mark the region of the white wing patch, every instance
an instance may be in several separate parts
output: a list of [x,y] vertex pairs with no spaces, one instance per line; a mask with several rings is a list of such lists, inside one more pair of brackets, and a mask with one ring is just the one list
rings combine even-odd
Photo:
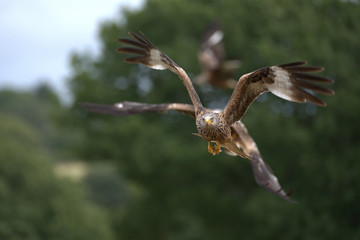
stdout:
[[151,67],[152,68],[158,70],[163,70],[168,68],[168,66],[162,62],[163,57],[161,56],[161,52],[159,50],[155,49],[151,49],[150,51],[150,55],[149,64]]
[[125,106],[121,103],[117,103],[116,105],[115,103],[115,107],[119,108],[123,108]]
[[219,31],[214,32],[208,40],[210,46],[218,44],[222,39],[224,34],[222,33],[224,32],[217,30]]
[[293,97],[292,97],[294,93],[294,89],[295,85],[291,82],[290,73],[282,68],[275,66],[270,67],[270,68],[273,72],[275,76],[274,79],[274,83],[272,84],[265,84],[269,91],[270,91],[275,95],[286,100],[294,101]]
[[211,112],[218,113],[222,112],[222,109],[212,109]]

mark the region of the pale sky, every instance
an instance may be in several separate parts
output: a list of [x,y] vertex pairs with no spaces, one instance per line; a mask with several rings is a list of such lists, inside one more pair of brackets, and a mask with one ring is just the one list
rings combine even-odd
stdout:
[[89,51],[94,54],[98,53],[99,47],[97,36],[99,25],[102,21],[119,18],[118,14],[121,6],[125,6],[132,9],[136,9],[141,7],[145,0],[93,0],[89,1],[83,0],[54,0],[50,1],[42,0],[0,0],[1,4],[0,13],[0,90],[6,88],[26,90],[35,87],[40,81],[47,82],[60,94],[62,99],[68,98],[69,94],[66,88],[65,77],[69,75],[69,57],[71,52],[76,51]]

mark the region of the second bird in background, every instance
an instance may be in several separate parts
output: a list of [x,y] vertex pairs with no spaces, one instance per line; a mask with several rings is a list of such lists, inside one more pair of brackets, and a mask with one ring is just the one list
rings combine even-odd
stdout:
[[207,83],[214,87],[221,88],[235,88],[237,81],[233,77],[237,70],[241,65],[241,60],[227,60],[226,57],[225,50],[223,42],[224,33],[222,29],[221,23],[218,21],[213,21],[206,29],[203,34],[201,42],[200,50],[198,53],[198,59],[201,65],[202,71],[199,75],[195,77],[194,81],[197,85],[201,85]]

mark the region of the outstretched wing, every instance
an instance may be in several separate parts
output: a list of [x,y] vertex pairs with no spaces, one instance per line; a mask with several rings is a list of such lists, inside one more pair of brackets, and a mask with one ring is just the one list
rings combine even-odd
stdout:
[[118,49],[119,52],[125,53],[129,53],[138,54],[138,56],[126,59],[125,62],[130,63],[142,64],[149,67],[154,69],[161,70],[168,69],[177,74],[184,84],[187,89],[192,102],[195,108],[196,112],[201,111],[203,108],[197,93],[194,88],[192,83],[186,72],[165,54],[153,45],[146,37],[142,32],[140,36],[134,33],[129,32],[129,35],[134,39],[119,39],[119,41],[126,44],[131,45],[131,47],[123,47]]
[[[256,182],[261,186],[280,197],[290,202],[292,201],[287,194],[283,191],[276,177],[272,173],[268,166],[264,163],[258,150],[256,144],[248,133],[244,125],[239,121],[232,125],[232,130],[233,140],[232,147],[228,147],[237,155],[239,155],[244,158],[249,158],[252,165]],[[193,105],[188,104],[176,103],[150,104],[124,101],[111,105],[88,103],[80,103],[80,105],[86,107],[89,111],[102,114],[106,114],[120,116],[126,116],[146,113],[153,112],[166,113],[169,111],[175,111],[187,115],[191,117],[195,117],[195,111]],[[227,152],[225,153],[232,154]]]
[[195,83],[200,85],[206,83],[207,83],[215,87],[226,88],[234,88],[237,82],[237,81],[232,78],[235,72],[240,66],[240,60],[225,60],[225,51],[224,46],[222,40],[224,34],[221,25],[219,21],[213,21],[205,30],[202,38],[200,50],[198,54],[198,59],[200,63],[202,68],[202,72],[194,78]]
[[327,95],[333,95],[334,91],[318,85],[315,83],[332,84],[333,80],[324,77],[308,74],[310,72],[320,72],[324,70],[324,67],[302,66],[307,62],[295,62],[291,63],[268,67],[263,68],[244,75],[240,78],[228,103],[224,110],[224,115],[230,125],[240,119],[245,113],[252,102],[262,93],[269,91],[277,96],[290,101],[302,103],[309,102],[323,107],[327,104],[306,90]]
[[233,141],[249,156],[253,171],[256,183],[260,186],[264,187],[268,191],[280,197],[289,202],[295,203],[290,198],[292,191],[286,193],[281,186],[277,178],[273,173],[270,167],[264,162],[262,158],[255,142],[248,132],[244,124],[243,125],[239,120],[232,125],[232,129]]
[[111,105],[100,104],[90,103],[80,103],[80,105],[86,107],[89,111],[104,114],[123,116],[133,115],[152,112],[159,112],[163,113],[167,112],[171,110],[194,117],[195,116],[194,109],[193,105],[188,104],[176,103],[151,104],[150,104],[124,101],[125,102],[121,102]]

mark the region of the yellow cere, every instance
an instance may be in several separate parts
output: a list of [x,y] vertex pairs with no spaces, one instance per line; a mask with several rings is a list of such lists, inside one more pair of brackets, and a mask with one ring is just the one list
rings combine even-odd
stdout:
[[208,125],[212,125],[213,123],[214,122],[209,119],[205,119],[205,121]]

